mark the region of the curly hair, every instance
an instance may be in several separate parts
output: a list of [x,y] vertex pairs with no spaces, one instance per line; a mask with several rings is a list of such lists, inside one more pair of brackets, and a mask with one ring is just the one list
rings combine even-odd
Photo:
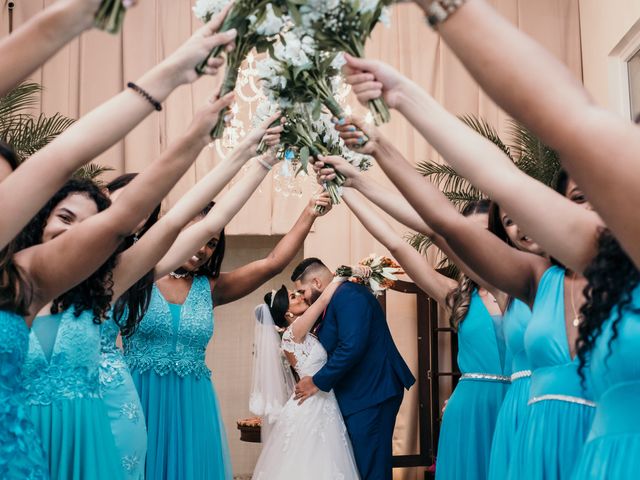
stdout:
[[[478,285],[468,277],[462,275],[458,282],[458,286],[448,293],[446,300],[447,305],[451,308],[450,323],[455,330],[458,330],[468,312],[473,292],[478,289]],[[482,199],[467,203],[461,213],[466,217],[477,214],[484,214],[489,213],[490,205],[490,200]]]
[[603,229],[600,233],[598,240],[598,252],[586,270],[584,276],[589,281],[583,292],[586,300],[581,309],[583,320],[579,327],[579,336],[576,344],[579,361],[578,371],[583,382],[586,380],[584,371],[587,365],[589,352],[593,349],[605,323],[615,313],[612,325],[613,334],[608,344],[609,354],[611,353],[612,344],[618,336],[618,327],[625,311],[631,309],[636,312],[640,312],[638,308],[630,307],[633,291],[640,282],[640,273],[631,260],[608,229]]
[[[53,300],[51,310],[53,314],[74,306],[74,315],[79,316],[84,310],[92,310],[94,323],[101,323],[108,313],[113,293],[112,271],[117,261],[117,254],[114,254],[96,271],[85,281]],[[99,212],[109,207],[111,203],[109,199],[93,181],[84,179],[71,179],[53,196],[14,240],[13,251],[16,252],[42,243],[44,229],[51,214],[58,204],[71,195],[76,194],[82,194],[94,201]]]

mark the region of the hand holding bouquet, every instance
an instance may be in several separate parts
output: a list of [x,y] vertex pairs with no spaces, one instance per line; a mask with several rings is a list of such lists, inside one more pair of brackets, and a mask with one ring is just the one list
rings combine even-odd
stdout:
[[127,9],[135,5],[136,0],[102,0],[99,8],[95,16],[94,26],[97,28],[108,32],[114,34],[120,31],[124,18]]
[[367,286],[372,292],[376,296],[387,289],[393,286],[397,278],[395,275],[404,273],[401,267],[394,261],[387,257],[373,254],[360,261],[356,267],[347,266],[342,266],[336,269],[335,276],[348,277],[350,281]]

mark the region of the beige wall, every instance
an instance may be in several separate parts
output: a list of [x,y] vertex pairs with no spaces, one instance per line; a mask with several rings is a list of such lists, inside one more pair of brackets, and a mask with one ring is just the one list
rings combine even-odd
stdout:
[[[128,80],[134,80],[183,42],[198,25],[191,13],[192,0],[143,0],[127,16],[123,34],[112,37],[100,32],[89,32],[51,59],[33,78],[45,86],[41,104],[42,110],[50,113],[58,111],[74,117],[80,116],[115,94]],[[479,89],[460,64],[427,26],[421,13],[412,5],[397,5],[394,10],[391,28],[378,27],[367,47],[367,55],[390,63],[422,86],[455,114],[480,114],[502,130],[507,118]],[[251,344],[251,311],[260,300],[261,290],[242,301],[216,310],[216,334],[208,355],[221,401],[237,474],[250,471],[258,451],[258,447],[237,442],[235,419],[246,415]],[[198,105],[205,101],[219,80],[206,78],[177,90],[166,103],[163,112],[151,116],[99,160],[116,168],[117,172],[141,170],[184,131]],[[540,40],[580,77],[581,68],[578,0],[493,0],[493,4],[514,23]],[[384,253],[384,249],[364,230],[344,206],[339,206],[318,224],[305,243],[304,254],[320,256],[331,266],[355,262],[372,252]],[[274,193],[269,177],[229,227],[229,233],[237,235],[272,235],[287,232],[307,199],[284,198]],[[417,376],[424,381],[427,372],[417,372],[415,366],[415,306],[400,296],[392,295],[389,304],[389,322],[400,349]],[[435,156],[432,148],[395,112],[390,123],[382,131],[394,138],[399,149],[413,162]],[[407,398],[399,417],[394,446],[398,453],[408,453],[416,449],[415,390]],[[265,255],[275,238],[247,237],[231,239],[225,268]],[[206,150],[169,196],[169,205],[217,162],[214,151]],[[54,0],[20,0],[15,7],[15,24],[19,25]],[[7,34],[7,14],[4,8],[0,13],[0,34]],[[379,169],[375,166],[370,177],[386,182]],[[417,472],[402,472],[397,478],[418,478]],[[305,186],[306,195],[312,191],[313,185],[309,181]],[[403,234],[406,229],[394,223],[397,233]]]
[[618,110],[616,103],[617,81],[611,74],[611,54],[614,49],[635,25],[640,25],[640,3],[636,0],[580,0],[580,18],[584,80],[584,84],[599,104]]

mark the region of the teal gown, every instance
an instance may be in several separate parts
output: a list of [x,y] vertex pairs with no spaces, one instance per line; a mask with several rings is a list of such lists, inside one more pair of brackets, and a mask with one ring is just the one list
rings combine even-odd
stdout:
[[49,478],[47,462],[38,437],[23,405],[20,382],[21,372],[28,351],[29,331],[23,318],[15,314],[0,310],[0,478],[6,480],[45,480]]
[[101,326],[101,340],[100,387],[118,452],[123,475],[126,480],[145,480],[145,462],[147,446],[147,434],[143,411],[137,391],[121,350],[116,345],[116,340],[120,330],[113,319],[109,318]]
[[564,290],[565,269],[553,266],[545,272],[540,281],[529,324],[525,334],[525,349],[532,368],[532,374],[527,414],[518,432],[507,478],[515,480],[562,480],[569,479],[592,423],[595,407],[588,384],[583,387],[577,372],[578,359],[571,359],[565,323]]
[[594,420],[573,476],[574,480],[637,480],[640,475],[640,286],[634,290],[631,304],[622,313],[622,319],[617,325],[618,336],[610,343],[613,333],[613,318],[617,317],[618,308],[605,324],[590,356],[586,373],[590,379],[597,406]]
[[52,480],[113,480],[122,479],[122,471],[119,464],[117,451],[107,415],[106,408],[100,393],[99,375],[100,353],[100,325],[94,323],[92,313],[86,310],[77,318],[70,309],[62,313],[38,317],[34,321],[29,340],[29,350],[22,374],[23,395],[28,414],[41,440],[45,451]]
[[436,478],[440,480],[458,480],[467,479],[482,480],[487,479],[492,439],[497,418],[509,380],[504,371],[505,349],[500,316],[491,317],[478,294],[474,291],[468,312],[460,326],[458,333],[459,352],[458,363],[462,376],[447,404],[444,412],[440,434],[436,464]]
[[531,368],[524,346],[525,331],[531,317],[531,310],[526,304],[514,298],[503,318],[503,327],[507,350],[507,357],[511,362],[511,384],[508,389],[498,415],[492,444],[489,474],[488,479],[503,479],[507,477],[512,451],[519,425],[521,425],[526,414],[529,395]]
[[133,336],[123,339],[124,353],[141,400],[148,430],[148,446],[145,478],[157,480],[228,480],[232,478],[227,439],[211,378],[211,373],[205,363],[205,349],[213,334],[212,298],[208,277],[195,277],[189,293],[183,305],[169,304],[155,285],[148,311]]

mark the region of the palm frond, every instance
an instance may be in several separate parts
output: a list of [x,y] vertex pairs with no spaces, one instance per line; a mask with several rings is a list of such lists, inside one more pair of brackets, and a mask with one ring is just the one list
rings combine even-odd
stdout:
[[410,233],[405,234],[404,238],[413,248],[424,255],[426,255],[429,248],[431,247],[432,243],[431,239],[427,236],[423,234],[419,233],[410,232]]
[[39,94],[42,90],[41,85],[31,82],[26,82],[21,84],[0,98],[0,118],[20,113],[23,110],[35,106],[39,100]]
[[51,117],[41,114],[37,117],[34,117],[22,115],[6,129],[2,132],[4,140],[12,146],[21,160],[24,160],[45,146],[61,133],[74,123],[74,120],[57,113]]
[[508,156],[513,159],[511,147],[504,143],[496,129],[483,118],[472,115],[463,115],[458,118],[478,133],[492,142],[497,146]]
[[111,167],[94,163],[89,163],[76,171],[73,176],[76,178],[92,180],[93,181],[100,186],[103,186],[105,182],[98,178],[98,177],[107,172],[115,170]]

